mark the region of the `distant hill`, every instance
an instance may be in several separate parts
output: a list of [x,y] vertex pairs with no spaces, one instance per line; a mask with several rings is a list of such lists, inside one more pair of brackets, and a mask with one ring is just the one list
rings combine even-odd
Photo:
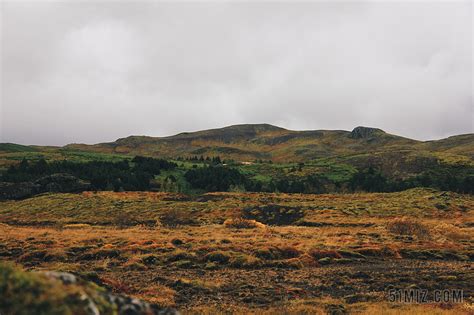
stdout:
[[86,151],[124,154],[174,158],[180,156],[186,157],[195,155],[212,156],[218,155],[224,158],[242,161],[251,161],[257,159],[267,159],[275,162],[292,161],[303,161],[317,158],[366,153],[404,151],[408,150],[445,152],[474,158],[474,134],[456,136],[440,140],[423,142],[389,134],[380,129],[365,127],[356,127],[353,131],[333,130],[295,131],[266,124],[245,124],[194,132],[182,133],[173,136],[165,137],[132,136],[119,139],[113,142],[93,145],[75,144],[68,145],[64,148]]
[[11,143],[0,143],[0,152],[35,152],[39,150],[37,149],[32,146],[28,146]]
[[474,134],[466,134],[462,135],[452,136],[444,139],[433,141],[427,141],[422,143],[419,147],[425,149],[432,151],[446,152],[456,154],[468,156],[474,159]]
[[223,159],[250,162],[257,160],[271,161],[276,163],[305,162],[326,160],[335,165],[349,165],[358,169],[374,166],[389,176],[404,177],[441,166],[457,167],[461,166],[474,167],[474,134],[460,135],[433,141],[418,141],[387,133],[381,129],[359,126],[350,131],[338,130],[320,130],[294,131],[267,124],[244,124],[193,132],[186,132],[166,137],[134,136],[119,139],[113,142],[92,145],[80,144],[71,144],[61,147],[24,146],[13,144],[0,144],[0,166],[6,167],[25,157],[34,159],[42,156],[47,159],[95,160],[114,160],[129,156],[139,155],[175,159],[179,157],[188,158],[195,156],[211,157],[219,156]]

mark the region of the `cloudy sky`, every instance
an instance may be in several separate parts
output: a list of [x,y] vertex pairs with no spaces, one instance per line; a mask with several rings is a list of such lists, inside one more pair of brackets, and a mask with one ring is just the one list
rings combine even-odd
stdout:
[[1,65],[0,142],[58,145],[75,142],[90,143],[110,141],[129,135],[165,136],[180,132],[212,128],[241,123],[269,123],[292,129],[350,129],[359,125],[378,127],[390,132],[417,139],[435,139],[457,134],[473,132],[473,9],[470,1],[406,1],[394,2],[376,1],[281,3],[259,2],[127,2],[105,1],[100,2],[2,1],[1,6]]

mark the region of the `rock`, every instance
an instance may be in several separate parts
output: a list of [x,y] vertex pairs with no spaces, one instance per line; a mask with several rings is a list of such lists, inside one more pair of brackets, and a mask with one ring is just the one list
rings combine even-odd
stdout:
[[86,294],[82,294],[80,298],[84,302],[85,306],[84,305],[85,312],[86,314],[95,315],[100,315],[100,312],[98,307],[92,299]]
[[377,128],[364,127],[360,126],[353,129],[349,136],[349,138],[356,139],[363,139],[372,138],[378,135],[380,135],[386,133],[382,130]]
[[[96,294],[101,295],[109,303],[115,305],[120,315],[179,315],[178,311],[172,308],[161,307],[157,305],[154,305],[138,299],[116,294],[97,290]],[[74,275],[66,272],[44,271],[43,274],[52,279],[60,280],[65,285],[84,285],[84,280],[80,279]],[[84,293],[80,298],[84,302],[86,314],[99,315],[99,309],[91,297]]]
[[0,182],[0,200],[14,199],[13,200],[28,198],[40,192],[40,185],[35,184],[30,182],[12,183]]
[[39,179],[34,182],[35,184],[40,185],[42,192],[64,192],[62,193],[71,192],[78,192],[83,191],[89,189],[90,185],[89,183],[78,178],[72,175],[63,173],[58,173],[46,176]]
[[37,194],[48,192],[57,192],[66,193],[79,192],[87,190],[90,188],[90,184],[72,175],[63,173],[58,173],[45,176],[33,182],[24,182],[16,183],[0,182],[0,200],[6,200],[10,199],[15,200],[27,198],[31,197]]
[[46,271],[42,273],[48,276],[46,277],[57,279],[67,285],[72,284],[76,284],[77,282],[77,277],[74,275],[66,272]]

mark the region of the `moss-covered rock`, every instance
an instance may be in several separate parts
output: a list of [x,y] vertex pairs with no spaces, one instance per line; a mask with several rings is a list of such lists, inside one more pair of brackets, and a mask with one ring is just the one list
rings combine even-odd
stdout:
[[143,301],[125,296],[110,293],[105,289],[72,274],[64,272],[26,272],[10,264],[0,264],[0,314],[9,314],[25,315],[34,313],[40,315],[57,315],[89,314],[93,315],[106,314],[131,314],[142,315],[163,314],[178,314],[174,309],[163,308]]

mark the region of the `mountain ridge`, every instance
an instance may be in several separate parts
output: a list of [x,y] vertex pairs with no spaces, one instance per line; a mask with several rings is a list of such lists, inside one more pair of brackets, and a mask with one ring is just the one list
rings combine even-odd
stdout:
[[[239,124],[223,127],[190,132],[183,132],[169,136],[158,137],[134,135],[118,139],[114,141],[95,144],[88,144],[72,143],[56,149],[61,150],[74,150],[88,152],[127,155],[140,155],[167,158],[189,157],[196,156],[217,156],[238,161],[250,161],[258,159],[271,160],[275,162],[301,162],[318,158],[350,156],[357,156],[363,154],[391,154],[405,152],[414,152],[424,155],[455,155],[474,160],[474,134],[457,135],[437,140],[420,141],[388,133],[378,128],[361,126],[355,127],[352,131],[342,130],[303,130],[299,131],[291,130],[269,124]],[[36,146],[23,146],[11,144],[0,144],[0,151],[8,152],[9,150],[24,151],[39,151],[42,147]]]
[[438,140],[420,141],[388,133],[378,128],[359,126],[350,131],[342,130],[308,130],[296,131],[268,124],[242,124],[191,132],[184,132],[169,136],[162,137],[140,136],[135,135],[119,139],[115,141],[91,145],[79,144],[69,144],[62,148],[107,153],[113,153],[171,158],[196,156],[220,156],[224,158],[245,161],[257,159],[268,159],[276,162],[295,161],[302,161],[325,157],[342,156],[366,153],[402,151],[427,151],[452,152],[453,154],[474,157],[474,134],[459,135]]
[[[65,147],[72,145],[101,145],[115,143],[123,143],[129,140],[141,139],[142,140],[176,140],[202,137],[217,136],[220,134],[228,133],[232,136],[242,137],[245,136],[249,137],[264,134],[274,135],[278,133],[300,135],[304,136],[331,133],[338,133],[345,134],[354,139],[367,138],[379,136],[388,135],[413,141],[422,142],[427,142],[390,134],[379,128],[360,126],[355,127],[352,131],[335,129],[297,130],[292,130],[268,124],[239,124],[219,128],[215,128],[188,132],[183,132],[173,135],[165,136],[132,135],[125,137],[123,137],[111,142],[104,142],[93,144],[72,143],[64,146]],[[440,141],[438,140],[429,140],[432,141]],[[448,138],[443,138],[443,140]]]

